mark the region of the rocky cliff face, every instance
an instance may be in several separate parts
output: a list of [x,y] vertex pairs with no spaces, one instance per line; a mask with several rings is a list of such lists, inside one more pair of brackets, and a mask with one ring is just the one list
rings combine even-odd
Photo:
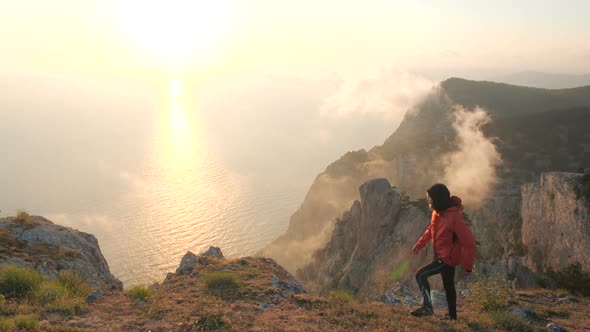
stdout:
[[477,82],[459,79],[449,79],[436,88],[428,98],[408,111],[400,126],[383,144],[368,151],[363,150],[350,152],[326,168],[324,172],[317,176],[300,208],[292,215],[287,232],[262,251],[262,255],[272,257],[292,272],[310,262],[313,252],[324,247],[330,240],[338,218],[359,198],[358,187],[372,178],[385,178],[396,187],[399,194],[408,195],[414,200],[423,198],[425,189],[444,178],[446,165],[441,157],[458,150],[457,133],[453,128],[453,112],[455,104],[468,107],[483,106],[493,120],[482,128],[483,135],[494,143],[503,163],[494,166],[497,175],[488,195],[476,205],[465,205],[480,238],[492,233],[498,244],[481,243],[481,251],[489,255],[487,270],[505,270],[509,267],[501,265],[510,257],[515,257],[510,269],[520,271],[523,246],[520,235],[522,223],[520,185],[537,180],[541,172],[558,171],[576,171],[579,167],[590,165],[590,133],[583,124],[590,122],[590,87],[558,90],[537,89],[490,82]]
[[355,201],[350,210],[344,213],[337,221],[331,238],[326,247],[316,252],[310,264],[298,271],[298,277],[303,280],[308,288],[321,294],[326,294],[334,288],[343,289],[358,296],[374,296],[382,293],[400,281],[409,281],[412,277],[411,271],[431,258],[428,253],[409,259],[411,246],[426,228],[429,222],[429,216],[423,205],[407,201],[386,179],[373,179],[360,186],[360,201]]
[[587,195],[590,184],[590,174],[585,175],[572,173],[546,173],[541,176],[540,181],[524,185],[522,189],[522,241],[527,250],[526,262],[535,272],[544,270],[548,268],[561,269],[571,264],[581,264],[583,269],[590,271],[590,199]]
[[[590,189],[590,174],[560,173],[543,173],[538,182],[522,186],[520,195],[496,196],[486,200],[482,207],[468,212],[465,217],[472,223],[471,229],[479,243],[476,265],[476,271],[480,276],[499,275],[522,287],[535,286],[538,272],[543,272],[548,268],[559,270],[571,264],[581,264],[584,270],[589,270],[590,234],[590,200],[587,194]],[[386,179],[375,179],[367,182],[360,187],[360,201],[355,201],[350,209],[337,220],[332,236],[326,247],[316,252],[310,264],[299,270],[298,275],[308,289],[324,295],[333,289],[342,289],[361,297],[369,297],[385,293],[402,282],[414,287],[413,274],[417,268],[433,258],[431,249],[428,254],[417,256],[410,255],[410,249],[429,224],[428,210],[417,201],[411,202],[397,192]]]
[[57,225],[42,217],[36,216],[20,215],[22,216],[0,219],[0,265],[12,264],[31,267],[50,277],[57,277],[60,270],[73,270],[85,281],[90,285],[99,289],[108,289],[113,288],[122,289],[122,283],[111,274],[107,263],[100,250],[97,239],[93,235]]

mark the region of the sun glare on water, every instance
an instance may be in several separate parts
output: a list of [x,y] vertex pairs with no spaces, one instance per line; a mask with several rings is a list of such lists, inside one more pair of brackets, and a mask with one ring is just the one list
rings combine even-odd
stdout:
[[223,1],[215,0],[122,0],[120,10],[120,18],[124,31],[132,43],[148,55],[168,64],[182,64],[186,62],[198,61],[220,38],[224,24],[225,9]]
[[167,126],[166,130],[169,141],[169,148],[175,151],[176,155],[184,155],[189,151],[192,144],[194,127],[192,126],[190,114],[191,110],[189,105],[187,105],[184,82],[179,79],[173,79],[168,82],[168,104],[164,112],[165,116],[165,122]]

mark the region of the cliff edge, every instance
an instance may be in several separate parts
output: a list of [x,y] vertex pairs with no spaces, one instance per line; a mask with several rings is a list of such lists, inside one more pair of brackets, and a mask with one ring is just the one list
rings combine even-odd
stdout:
[[30,267],[51,278],[57,278],[61,270],[70,270],[75,272],[87,283],[94,288],[104,290],[112,288],[122,290],[123,284],[111,274],[108,264],[101,252],[96,238],[91,234],[54,224],[49,220],[39,216],[30,216],[25,213],[21,213],[16,217],[0,218],[0,266],[11,265]]

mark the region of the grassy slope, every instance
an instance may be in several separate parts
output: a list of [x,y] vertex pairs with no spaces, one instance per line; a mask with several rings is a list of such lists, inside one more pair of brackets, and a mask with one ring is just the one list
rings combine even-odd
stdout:
[[[509,306],[503,312],[510,312],[514,306],[534,309],[536,316],[529,321],[517,319],[511,314],[500,315],[480,309],[481,299],[476,291],[471,291],[459,299],[459,322],[442,322],[437,319],[446,312],[439,310],[434,317],[419,319],[407,315],[409,308],[392,306],[375,302],[358,302],[345,296],[319,297],[307,294],[285,295],[276,300],[276,306],[262,310],[258,309],[261,303],[268,302],[281,291],[272,286],[272,273],[284,278],[284,271],[263,258],[244,258],[237,260],[211,260],[191,275],[173,275],[169,282],[157,285],[153,295],[144,302],[137,302],[123,292],[112,292],[90,305],[84,313],[73,316],[54,315],[42,317],[41,326],[66,327],[70,330],[101,331],[140,331],[205,331],[209,330],[232,331],[431,331],[438,330],[461,331],[487,331],[506,330],[541,331],[550,320],[570,330],[578,330],[590,325],[590,299],[575,297],[563,292],[542,290],[516,291],[509,292],[505,301]],[[235,276],[239,284],[210,290],[205,283],[204,276],[217,271],[225,271]],[[566,303],[560,303],[560,298],[567,298]]]

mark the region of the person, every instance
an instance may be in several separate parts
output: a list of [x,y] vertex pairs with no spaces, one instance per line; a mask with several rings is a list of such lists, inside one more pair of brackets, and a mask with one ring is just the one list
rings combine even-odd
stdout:
[[414,246],[411,252],[415,255],[431,241],[434,253],[434,260],[417,271],[416,279],[423,298],[423,305],[410,313],[415,316],[433,315],[433,310],[428,277],[441,273],[448,306],[448,314],[443,319],[457,320],[456,306],[455,271],[455,266],[462,264],[466,275],[472,272],[476,249],[476,244],[471,230],[466,226],[463,215],[463,206],[459,197],[451,196],[447,187],[443,184],[437,183],[427,190],[427,197],[429,206],[432,210],[431,222],[427,229]]

